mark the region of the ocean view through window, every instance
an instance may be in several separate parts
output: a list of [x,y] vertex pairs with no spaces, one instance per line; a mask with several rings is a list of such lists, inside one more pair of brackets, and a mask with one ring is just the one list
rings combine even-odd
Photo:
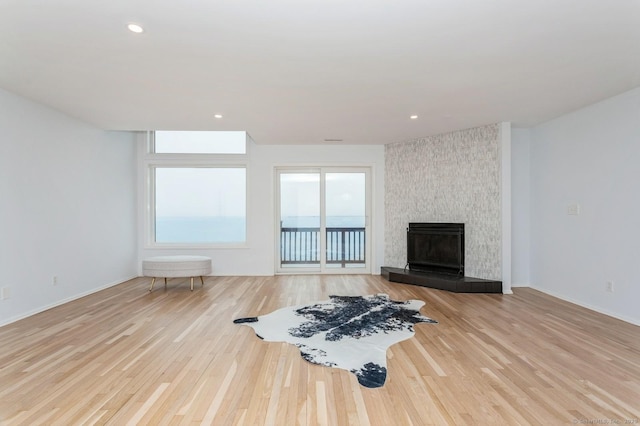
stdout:
[[155,241],[159,243],[239,243],[246,241],[246,173],[244,168],[204,168],[165,168],[155,167],[155,219]]
[[246,221],[244,217],[159,217],[156,221],[156,241],[161,242],[196,243],[234,243],[246,241]]

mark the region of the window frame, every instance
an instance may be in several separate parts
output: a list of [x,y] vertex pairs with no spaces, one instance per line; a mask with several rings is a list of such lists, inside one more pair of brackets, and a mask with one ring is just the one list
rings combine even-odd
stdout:
[[[194,153],[190,154],[180,153],[176,154],[168,153],[154,153],[154,131],[148,131],[146,137],[145,150],[143,160],[145,201],[144,230],[145,249],[199,249],[222,248],[247,248],[249,239],[248,226],[249,198],[248,194],[249,178],[249,145],[247,140],[246,154],[208,154]],[[245,240],[241,242],[180,243],[160,242],[155,241],[156,212],[155,195],[156,191],[155,184],[155,172],[157,168],[240,168],[245,170]]]

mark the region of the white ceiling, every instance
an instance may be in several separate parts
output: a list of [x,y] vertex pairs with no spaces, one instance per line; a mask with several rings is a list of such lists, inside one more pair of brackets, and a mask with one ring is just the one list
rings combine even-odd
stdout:
[[[178,129],[185,130],[247,130],[258,144],[323,143],[325,139],[343,139],[343,144],[382,144],[508,120],[518,126],[532,126],[592,103],[640,86],[640,0],[181,0],[0,0],[0,87],[48,105],[100,127],[112,130]],[[128,22],[140,23],[146,31],[138,36],[125,29]]]

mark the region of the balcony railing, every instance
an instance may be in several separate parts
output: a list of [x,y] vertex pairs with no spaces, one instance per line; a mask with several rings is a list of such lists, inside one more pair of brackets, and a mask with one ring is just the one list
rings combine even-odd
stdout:
[[[344,268],[348,264],[364,264],[366,255],[365,234],[365,228],[341,227],[326,228],[326,265],[339,265]],[[320,228],[294,228],[281,228],[280,253],[281,264],[293,265],[316,264],[320,262],[319,243]]]

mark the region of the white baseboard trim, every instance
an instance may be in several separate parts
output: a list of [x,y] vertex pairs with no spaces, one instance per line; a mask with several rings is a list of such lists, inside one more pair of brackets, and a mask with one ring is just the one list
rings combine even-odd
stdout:
[[117,280],[101,286],[55,302],[26,312],[7,319],[0,322],[0,327],[13,323],[20,320],[34,315],[78,299],[125,282],[138,277],[137,274],[129,277]]
[[586,303],[557,293],[549,290],[530,285],[529,287],[533,289],[557,298],[591,310],[600,313],[620,320],[634,325],[640,326],[640,320],[638,319],[624,316]]

